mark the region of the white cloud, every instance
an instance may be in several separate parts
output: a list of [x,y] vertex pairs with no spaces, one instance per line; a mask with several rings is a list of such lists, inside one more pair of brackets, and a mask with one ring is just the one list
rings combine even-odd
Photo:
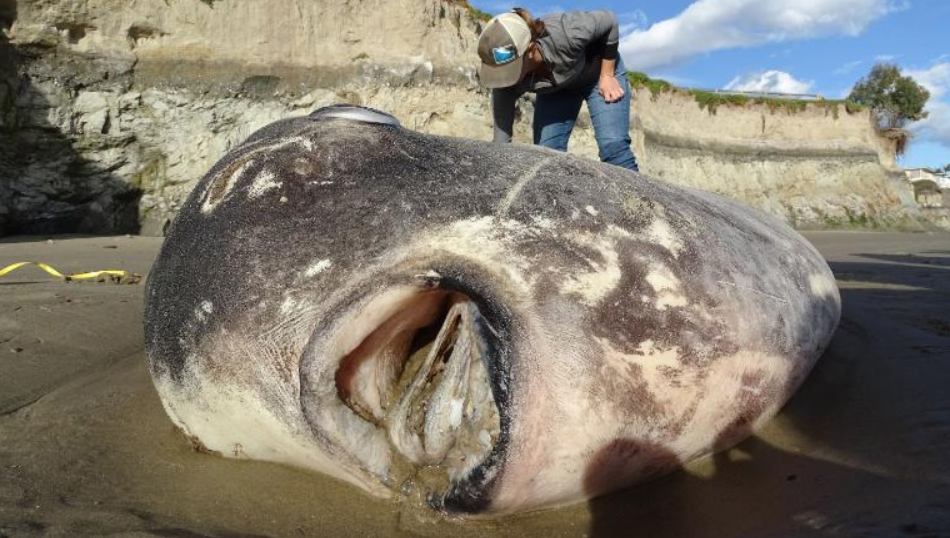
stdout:
[[813,87],[814,82],[795,79],[791,74],[776,70],[770,70],[765,72],[748,74],[740,77],[736,77],[726,86],[727,90],[759,92],[805,94]]
[[875,56],[875,62],[882,63],[891,63],[896,59],[897,55],[886,54],[883,54]]
[[907,7],[907,3],[894,0],[697,0],[675,17],[661,21],[644,30],[636,30],[623,36],[621,50],[629,67],[638,70],[648,70],[677,63],[693,56],[718,50],[829,35],[858,35],[873,21],[887,14]]
[[929,114],[927,118],[911,125],[909,129],[916,135],[922,139],[934,142],[950,149],[950,104],[947,100],[950,89],[950,61],[945,61],[943,56],[927,70],[905,70],[903,74],[911,76],[932,94],[925,109]]

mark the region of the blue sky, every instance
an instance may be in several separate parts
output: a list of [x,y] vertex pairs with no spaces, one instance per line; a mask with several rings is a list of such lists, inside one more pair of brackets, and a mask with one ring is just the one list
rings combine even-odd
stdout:
[[689,87],[751,89],[820,94],[830,98],[844,98],[858,79],[867,74],[876,61],[894,62],[931,90],[930,118],[910,127],[915,136],[908,153],[899,161],[905,167],[926,166],[935,167],[950,164],[950,0],[641,0],[601,0],[597,2],[570,0],[523,0],[514,4],[498,0],[473,0],[475,7],[494,14],[519,4],[537,15],[566,10],[608,8],[617,13],[623,28],[621,47],[627,67]]

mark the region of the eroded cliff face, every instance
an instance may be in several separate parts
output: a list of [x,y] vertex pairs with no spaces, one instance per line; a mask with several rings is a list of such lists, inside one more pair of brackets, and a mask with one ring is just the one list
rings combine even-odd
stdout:
[[844,107],[810,106],[803,110],[773,109],[766,105],[720,107],[712,110],[702,107],[691,95],[681,92],[668,92],[655,95],[643,90],[637,94],[634,130],[636,141],[644,156],[642,170],[653,176],[738,198],[753,206],[781,217],[800,228],[851,227],[915,227],[921,218],[910,189],[894,164],[895,150],[892,142],[878,135],[867,110],[850,113]]
[[[218,158],[256,129],[279,118],[306,114],[320,106],[344,102],[374,107],[395,114],[406,127],[430,133],[491,139],[489,97],[475,81],[475,45],[480,26],[464,4],[445,0],[217,0],[207,4],[199,0],[0,0],[0,24],[9,27],[0,41],[0,233],[54,233],[61,231],[162,234],[192,186]],[[704,110],[688,95],[671,93],[654,96],[644,89],[635,93],[632,137],[643,170],[650,175],[734,196],[803,227],[850,226],[920,226],[920,217],[908,188],[892,173],[893,150],[874,134],[867,112],[853,115],[819,109],[792,114],[756,107]],[[572,140],[571,151],[596,159],[596,148],[586,114]],[[529,143],[532,102],[525,98],[516,131],[517,141]]]
[[262,125],[288,115],[308,113],[312,107],[341,101],[367,103],[394,110],[411,124],[428,123],[445,105],[428,106],[428,94],[439,94],[441,102],[463,109],[474,80],[471,49],[481,28],[463,4],[440,0],[406,0],[330,2],[303,0],[253,0],[202,2],[198,0],[62,0],[4,1],[0,16],[6,30],[0,46],[0,220],[0,233],[105,232],[161,232],[194,182],[231,146]]
[[17,41],[66,44],[73,52],[100,54],[104,52],[133,55],[143,64],[172,63],[234,64],[256,68],[273,66],[348,67],[357,59],[367,59],[377,64],[406,64],[408,59],[423,59],[445,68],[457,68],[460,60],[472,65],[475,40],[479,27],[463,3],[446,0],[239,0],[19,0],[14,31]]

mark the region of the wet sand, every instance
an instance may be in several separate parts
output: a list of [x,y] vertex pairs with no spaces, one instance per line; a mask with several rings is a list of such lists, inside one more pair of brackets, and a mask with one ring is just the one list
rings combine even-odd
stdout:
[[[11,536],[343,536],[593,536],[799,536],[950,537],[950,234],[921,234],[824,232],[805,234],[829,260],[843,294],[843,320],[831,347],[789,405],[759,433],[730,451],[687,465],[683,470],[645,485],[573,507],[493,521],[447,520],[405,503],[375,500],[348,486],[308,472],[270,464],[226,459],[195,452],[170,424],[153,389],[142,349],[142,285],[64,284],[30,268],[0,279],[0,537]],[[39,260],[68,271],[110,268],[147,272],[161,241],[149,238],[56,238],[52,243],[34,237],[0,241],[0,267],[19,260]]]

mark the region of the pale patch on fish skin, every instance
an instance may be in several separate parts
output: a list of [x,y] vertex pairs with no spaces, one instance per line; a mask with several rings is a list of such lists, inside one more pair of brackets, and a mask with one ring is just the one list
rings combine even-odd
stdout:
[[[651,339],[648,339],[643,341],[637,346],[635,354],[645,355],[649,355],[653,354],[656,350],[657,346],[655,341]],[[598,340],[606,350],[607,345],[608,347],[610,342],[602,338],[598,338]]]
[[299,176],[306,176],[310,175],[313,171],[313,166],[306,158],[299,157],[294,160],[293,172]]
[[625,371],[627,365],[635,364],[641,367],[640,374],[654,393],[662,386],[669,390],[666,382],[658,372],[662,368],[679,369],[683,368],[680,348],[676,346],[661,349],[652,339],[643,340],[632,353],[625,353],[615,347],[611,341],[605,338],[594,338],[601,348],[605,363],[620,371]]
[[647,283],[651,285],[655,292],[659,292],[665,290],[674,290],[679,289],[680,282],[672,272],[665,268],[658,265],[653,265],[646,277]]
[[555,224],[553,220],[547,217],[537,216],[532,216],[532,222],[537,228],[545,230],[551,230],[555,228]]
[[330,259],[323,259],[314,263],[305,269],[304,274],[305,277],[310,278],[322,273],[330,268],[334,265]]
[[536,233],[539,228],[511,219],[492,216],[484,216],[456,221],[447,227],[445,231],[426,238],[422,250],[436,249],[459,255],[468,259],[481,262],[486,267],[497,267],[520,291],[527,292],[533,287],[533,281],[530,277],[533,271],[533,263],[517,253],[515,245],[520,241]]
[[313,144],[311,140],[307,138],[303,137],[299,137],[293,141],[297,143],[302,146],[305,150],[309,151],[313,151]]
[[589,306],[596,306],[612,291],[619,285],[622,277],[622,269],[620,265],[620,255],[617,250],[618,240],[633,237],[629,232],[615,225],[609,225],[604,232],[596,234],[573,234],[569,236],[572,242],[578,245],[596,250],[600,255],[602,262],[597,261],[584,257],[593,270],[585,273],[569,275],[561,284],[559,290],[561,294],[573,294],[580,295],[583,303]]
[[219,180],[218,176],[210,182],[204,195],[204,201],[201,207],[202,214],[210,214],[216,206],[225,200],[234,186],[254,163],[254,159],[250,159],[243,163],[235,170],[231,174],[227,179],[224,187],[221,193],[214,202],[211,200],[212,192]]
[[819,273],[809,275],[809,287],[812,294],[819,297],[829,297],[833,298],[838,296],[837,287],[834,281],[823,274]]
[[690,303],[685,296],[681,293],[681,284],[678,278],[670,271],[666,268],[658,265],[654,265],[646,276],[646,280],[658,295],[654,306],[659,310],[665,310],[671,307],[679,307],[686,306]]
[[547,164],[550,159],[543,159],[537,163],[524,174],[520,177],[506,194],[505,198],[501,202],[496,213],[499,217],[503,217],[507,215],[513,203],[529,182],[536,178],[541,169]]
[[213,314],[213,304],[207,300],[203,300],[195,310],[195,315],[196,319],[200,322],[206,321],[208,315]]
[[269,144],[263,144],[254,148],[253,152],[255,153],[263,151],[275,151],[291,145],[297,145],[308,151],[313,151],[313,143],[307,138],[299,136],[291,136],[293,137],[279,138],[273,141]]
[[678,237],[669,224],[667,220],[658,217],[654,218],[646,232],[647,238],[656,244],[666,249],[676,258],[684,247],[683,241]]
[[687,306],[689,303],[687,299],[681,294],[675,294],[668,292],[664,292],[659,295],[656,304],[657,309],[662,311],[672,307],[680,307]]
[[280,312],[285,315],[289,315],[294,313],[298,307],[298,301],[292,297],[285,297],[280,306]]
[[593,271],[582,274],[569,276],[560,286],[560,294],[575,294],[580,296],[583,303],[589,306],[595,306],[618,285],[622,277],[622,273],[619,261],[619,256],[612,241],[608,238],[598,238],[593,240],[584,239],[579,241],[597,250],[604,260],[603,265],[592,262]]
[[282,186],[282,182],[275,181],[276,177],[272,172],[265,170],[258,174],[252,183],[247,192],[249,198],[254,199],[259,197],[272,189],[278,189]]

